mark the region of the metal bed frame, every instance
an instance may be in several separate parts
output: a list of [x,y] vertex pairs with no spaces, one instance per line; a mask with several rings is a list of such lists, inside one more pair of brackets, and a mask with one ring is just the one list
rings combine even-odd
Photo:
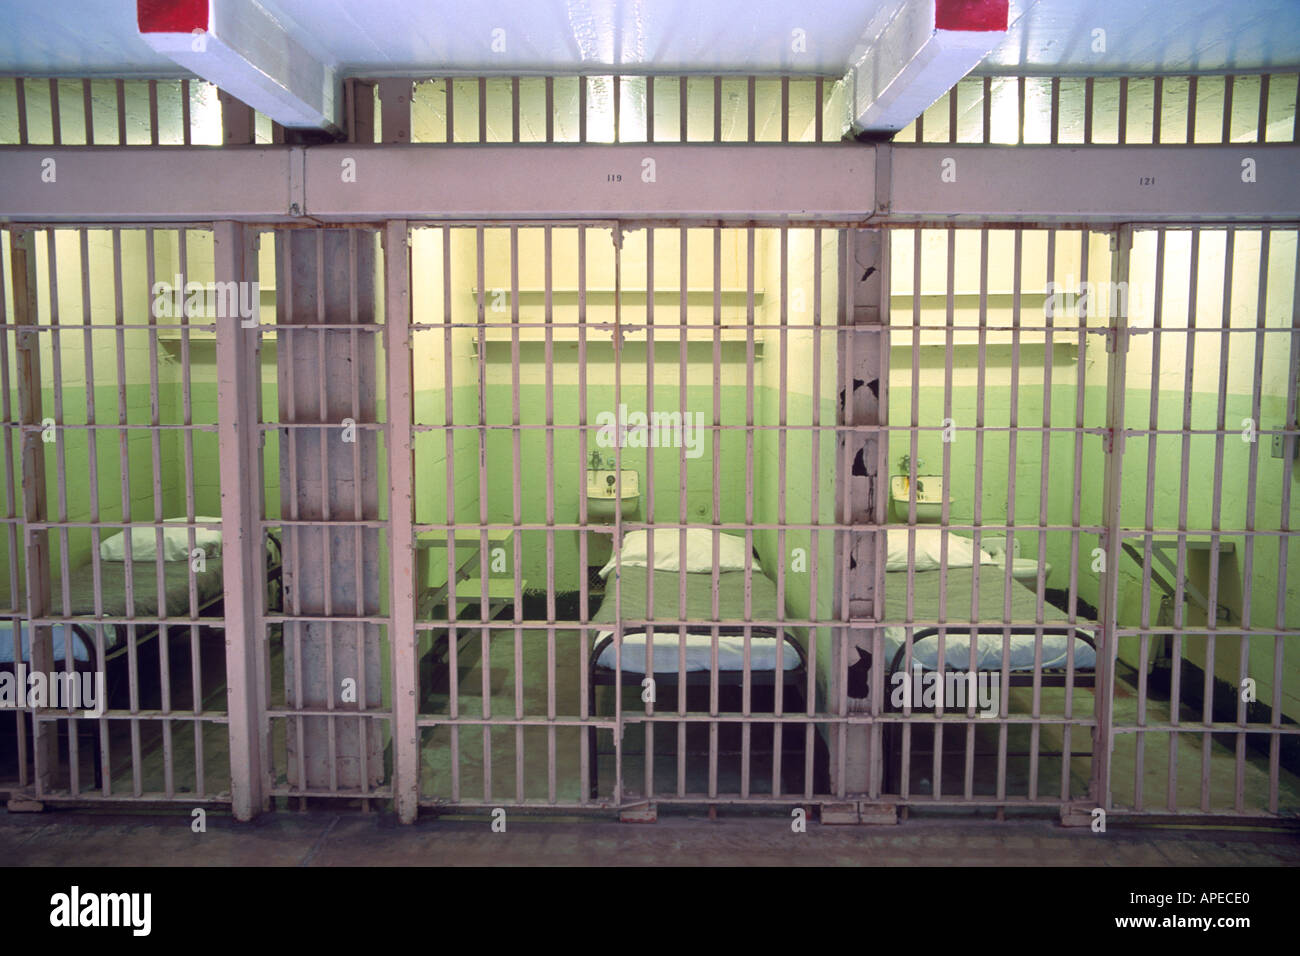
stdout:
[[[596,691],[598,686],[614,686],[618,681],[615,671],[598,663],[601,654],[615,640],[616,634],[611,634],[596,643],[589,657],[588,714],[596,714]],[[793,692],[801,707],[806,705],[804,692],[807,680],[807,660],[805,652],[792,635],[782,630],[780,638],[794,650],[798,658],[798,666],[782,670],[785,695]],[[599,785],[597,732],[593,729],[588,732],[589,765],[591,769],[590,796],[597,799]],[[775,687],[777,670],[751,670],[749,670],[750,687]],[[714,670],[685,672],[685,688],[711,686]],[[655,686],[681,689],[680,671],[654,673]],[[742,684],[746,673],[742,670],[718,669],[719,686]],[[646,674],[636,670],[621,672],[622,684],[638,686]],[[751,639],[776,640],[776,635],[766,628],[750,628]],[[718,636],[744,635],[746,628],[731,625],[717,628]],[[649,622],[624,622],[624,631],[629,624],[633,627],[650,626]],[[705,636],[712,638],[714,629],[710,625]],[[718,755],[731,755],[730,751],[719,751]],[[687,630],[687,636],[700,634]]]
[[[900,793],[902,775],[900,741],[903,724],[890,722],[886,725],[884,735],[884,785],[886,792]],[[1033,670],[1008,670],[1007,687],[1034,687],[1036,678],[1038,687],[1066,687],[1069,675],[1065,666]],[[911,644],[937,635],[942,631],[960,637],[970,637],[970,630],[988,627],[977,623],[972,625],[954,625],[921,629],[914,634]],[[998,627],[997,635],[1069,635],[1069,629],[1058,626],[1043,627],[1023,626]],[[1068,686],[1091,689],[1096,687],[1096,667],[1075,669]],[[896,651],[884,676],[883,686],[888,690],[892,685],[893,674],[901,672],[909,646],[905,644]],[[1074,637],[1093,649],[1095,657],[1099,658],[1095,641],[1076,627]],[[899,712],[892,707],[891,696],[887,691],[881,704],[883,712]],[[976,668],[975,673],[1001,674],[1001,668]],[[963,672],[946,664],[941,672]],[[1029,756],[1022,753],[1008,751],[1006,756]],[[912,747],[911,754],[924,753]],[[1078,649],[1070,649],[1071,658]],[[917,726],[935,726],[929,722]],[[976,756],[990,755],[976,751]]]

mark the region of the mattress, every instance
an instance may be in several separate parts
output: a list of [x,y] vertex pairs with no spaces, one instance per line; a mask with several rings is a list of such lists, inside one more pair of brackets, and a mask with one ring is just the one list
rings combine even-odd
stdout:
[[[678,571],[653,571],[653,613],[647,614],[649,599],[645,567],[625,567],[621,574],[621,619],[627,629],[622,638],[621,670],[626,673],[646,673],[646,638],[644,625],[650,621],[713,621],[713,573],[685,573],[686,586],[686,614],[681,616],[679,596],[681,576]],[[799,654],[786,640],[778,640],[778,630],[767,625],[750,627],[750,671],[793,670],[801,665]],[[746,573],[742,571],[718,572],[718,620],[741,620],[745,618]],[[779,617],[776,585],[757,569],[750,574],[750,619],[771,621]],[[688,671],[708,671],[712,668],[713,649],[712,627],[705,625],[687,629],[684,667]],[[718,627],[718,667],[720,671],[744,670],[744,626],[732,624]],[[680,635],[676,627],[666,625],[663,631],[656,630],[654,637],[654,673],[679,673]],[[594,618],[594,623],[612,625],[617,621],[614,595],[609,592]],[[615,667],[615,643],[611,640],[600,651],[596,664],[611,671]],[[612,628],[598,632],[596,647],[615,633]]]
[[[159,617],[157,561],[135,560],[132,564],[133,599],[128,603],[126,562],[100,561],[100,602],[97,608],[93,563],[69,569],[68,582],[69,604],[64,608],[61,570],[51,576],[51,613],[55,616],[93,616],[100,612],[107,617]],[[185,618],[190,616],[190,563],[186,561],[163,561],[164,616]],[[196,599],[195,612],[223,593],[222,560],[217,557],[207,557],[204,571],[194,572]],[[12,622],[0,623],[0,663],[13,663]],[[108,653],[122,642],[126,629],[104,624],[104,648]],[[55,662],[64,660],[64,625],[53,626]],[[85,661],[88,657],[81,640],[74,640],[74,659]],[[79,626],[93,643],[94,624],[87,622]],[[28,638],[25,627],[21,642],[26,660]]]
[[[975,670],[1000,670],[1003,665],[1003,632],[1000,624],[990,622],[1002,619],[1005,597],[1010,596],[1012,620],[1033,621],[1037,613],[1037,593],[1014,578],[1007,583],[1005,569],[1000,565],[985,564],[978,567],[977,584],[972,581],[972,568],[948,569],[946,585],[946,610],[940,615],[940,571],[916,571],[912,621],[946,621],[950,629],[945,636],[944,657],[948,668],[963,671],[971,670],[971,620],[977,621]],[[1008,671],[1033,671],[1040,640],[1042,669],[1064,668],[1069,660],[1071,641],[1067,633],[1044,633],[1040,639],[1033,634],[1011,634],[1009,640]],[[896,654],[905,644],[907,629],[899,623],[907,620],[907,571],[886,574],[885,667],[892,667]],[[913,637],[913,668],[919,664],[925,671],[938,669],[938,635]],[[1077,635],[1094,636],[1095,624],[1086,622],[1077,629],[1073,644],[1075,669],[1092,669],[1096,666],[1096,651]],[[1067,618],[1060,610],[1045,602],[1043,608],[1044,625],[1066,626]],[[972,611],[972,597],[978,597],[978,603]]]
[[[65,641],[70,629],[66,624],[52,625],[53,660],[56,668],[61,669],[66,660]],[[0,664],[14,664],[13,621],[0,622]],[[24,662],[30,662],[30,633],[25,621],[21,623],[21,655]],[[89,651],[81,639],[73,639],[72,644],[74,660],[78,662],[88,662],[90,658]]]

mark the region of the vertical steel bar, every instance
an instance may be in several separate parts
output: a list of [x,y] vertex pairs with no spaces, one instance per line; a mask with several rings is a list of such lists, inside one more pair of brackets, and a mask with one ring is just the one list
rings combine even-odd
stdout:
[[713,142],[718,143],[722,141],[722,76],[715,76],[713,84]]
[[[1187,558],[1188,505],[1190,485],[1191,437],[1199,279],[1200,229],[1192,228],[1191,235],[1186,328],[1186,344],[1181,445],[1180,483],[1175,581],[1173,641],[1171,666],[1170,715],[1171,728],[1178,728],[1181,722],[1181,694],[1182,656],[1185,619],[1184,581]],[[1177,769],[1179,730],[1171,729],[1168,758],[1167,806],[1172,811],[1177,809]]]
[[[267,805],[264,793],[268,739],[261,704],[265,691],[258,663],[264,588],[260,570],[263,564],[261,531],[262,491],[258,464],[262,435],[258,428],[257,395],[261,387],[260,332],[251,332],[233,321],[216,321],[219,463],[223,544],[222,570],[225,594],[225,643],[232,810],[237,820],[248,821]],[[214,224],[214,275],[217,282],[257,281],[257,258],[254,231],[240,224],[224,220]]]
[[48,82],[52,138],[53,145],[57,146],[62,145],[61,122],[61,115],[59,97],[59,82],[57,78],[51,77]]
[[[41,432],[43,423],[39,326],[36,232],[29,230],[11,230],[10,234],[10,257],[16,336],[16,367],[18,382],[19,414],[21,440],[22,480],[24,519],[27,524],[25,545],[28,622],[49,616],[52,601],[49,578],[49,533],[43,529],[32,530],[29,525],[47,520],[47,496],[45,450]],[[32,720],[35,797],[39,799],[52,786],[58,758],[56,724],[33,715]],[[32,672],[48,674],[54,670],[52,634],[50,627],[29,624],[29,661]]]
[[[1207,727],[1214,726],[1214,680],[1217,644],[1215,632],[1218,628],[1220,531],[1222,518],[1222,501],[1228,376],[1232,336],[1230,335],[1236,230],[1230,225],[1226,230],[1221,308],[1221,334],[1217,336],[1219,343],[1219,369],[1212,499],[1207,606],[1206,665],[1204,671],[1203,700],[1203,720]],[[1202,809],[1209,813],[1211,804],[1212,734],[1202,733],[1202,764],[1201,801]],[[1232,77],[1228,76],[1224,103],[1230,103]]]
[[[489,571],[489,539],[488,535],[489,503],[487,468],[488,431],[487,427],[486,336],[485,237],[484,226],[475,226],[476,304],[478,426],[477,431],[479,511],[478,535],[481,671],[481,715],[486,720],[492,715],[491,666],[491,631],[486,625],[490,619],[491,609],[487,594]],[[482,728],[483,801],[492,801],[492,761],[491,728],[485,723]],[[484,99],[481,95],[481,109]]]
[[[514,655],[513,661],[514,677],[515,719],[522,721],[524,714],[524,671],[522,622],[523,602],[521,583],[522,533],[518,526],[523,523],[520,381],[519,238],[517,226],[511,226],[510,234],[511,356],[512,521],[515,526],[511,535],[512,545],[513,598],[512,602]],[[522,723],[515,726],[515,765],[516,799],[521,805],[524,800],[524,729]]]
[[396,220],[386,223],[384,237],[384,347],[386,359],[386,445],[389,486],[390,604],[390,633],[393,697],[393,784],[395,808],[401,823],[413,823],[417,813],[419,783],[418,688],[415,621],[414,464],[412,437],[414,386],[412,374],[409,229],[406,220]]
[[[1113,719],[1117,652],[1118,604],[1123,521],[1122,494],[1127,355],[1128,349],[1128,318],[1126,314],[1114,315],[1107,304],[1108,335],[1107,406],[1107,440],[1102,511],[1104,530],[1103,546],[1105,562],[1102,568],[1098,615],[1102,639],[1097,651],[1095,686],[1095,716],[1097,728],[1092,764],[1093,798],[1108,811],[1112,805],[1111,764],[1114,746]],[[1131,226],[1121,226],[1115,234],[1111,255],[1111,288],[1127,288],[1132,234]]]
[[455,803],[460,802],[460,729],[456,722],[460,715],[459,652],[460,629],[457,624],[458,613],[456,539],[455,526],[457,522],[456,491],[456,430],[452,427],[456,422],[454,364],[454,326],[452,250],[453,234],[451,227],[445,226],[441,230],[442,246],[443,337],[444,391],[444,449],[446,464],[446,520],[449,526],[446,549],[447,596],[446,600],[449,698],[450,737],[449,752],[451,800]]
[[[547,224],[543,229],[544,250],[543,255],[545,347],[545,422],[546,458],[547,588],[547,718],[553,722],[557,715],[556,665],[556,540],[554,528],[556,513],[555,460],[555,432],[553,294],[553,227]],[[556,732],[553,725],[547,728],[548,799],[553,803],[557,800]]]

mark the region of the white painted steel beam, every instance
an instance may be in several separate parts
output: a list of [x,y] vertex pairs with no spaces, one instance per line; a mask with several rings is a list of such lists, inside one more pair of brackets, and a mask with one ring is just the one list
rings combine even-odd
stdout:
[[[1260,220],[1289,221],[1300,218],[1300,147],[1288,144],[1174,147],[921,145],[618,145],[436,146],[374,145],[251,148],[172,147],[147,149],[0,147],[0,222],[331,221],[620,218],[625,219],[783,219],[875,223],[922,221],[1119,222]],[[644,159],[654,159],[654,181],[643,180]],[[44,181],[42,170],[56,169],[56,181]]]
[[853,65],[842,81],[847,85],[851,127],[856,131],[886,135],[899,132],[947,92],[1005,38],[1009,19],[1008,0],[899,0],[880,6],[854,56]]
[[289,29],[253,0],[210,0],[165,4],[147,0],[137,0],[137,20],[141,39],[150,47],[284,126],[338,130],[342,85],[335,66],[304,43],[305,32]]
[[108,148],[88,147],[58,149],[21,147],[0,150],[0,219],[60,221],[83,219],[98,221],[202,221],[223,219],[241,221],[283,218],[290,216],[293,148],[228,147],[223,149],[186,147]]
[[892,152],[889,218],[1003,221],[1137,221],[1229,219],[1291,220],[1300,215],[1300,149],[1291,145],[1086,147],[1028,146],[1003,147],[911,144],[878,147]]
[[[530,145],[475,146],[468,152],[457,146],[358,147],[346,145],[311,147],[306,150],[307,213],[317,217],[379,219],[399,216],[444,218],[557,216],[562,218],[635,216],[643,213],[677,217],[753,216],[797,216],[813,218],[866,214],[871,211],[874,154],[851,145],[758,147],[741,144],[709,146],[638,144],[615,146]],[[349,158],[355,163],[355,181],[344,180]]]

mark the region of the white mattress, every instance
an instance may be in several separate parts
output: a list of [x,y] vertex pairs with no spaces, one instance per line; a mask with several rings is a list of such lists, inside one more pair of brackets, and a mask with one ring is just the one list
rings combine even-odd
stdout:
[[[975,670],[1001,670],[1003,655],[1003,633],[999,630],[989,633],[980,633],[977,638]],[[1008,671],[1030,671],[1034,670],[1036,639],[1034,634],[1011,634],[1009,644]],[[948,632],[945,641],[945,657],[948,668],[963,671],[970,670],[970,636],[968,628],[965,633]],[[1069,637],[1062,634],[1046,634],[1041,637],[1042,669],[1066,667],[1069,653]],[[924,670],[935,670],[938,657],[938,635],[929,635],[913,642],[913,666],[919,663]],[[896,652],[905,645],[906,629],[902,627],[885,627],[884,643],[886,654],[885,667],[892,666]],[[1074,641],[1074,662],[1076,669],[1093,669],[1096,664],[1095,650],[1076,634]],[[900,660],[899,670],[904,669]]]
[[[750,636],[750,672],[775,671],[778,660],[777,643],[781,646],[781,666],[786,671],[796,669],[800,663],[798,653],[785,641],[779,642],[768,636]],[[677,673],[679,669],[680,634],[670,631],[657,631],[654,636],[654,673]],[[709,671],[712,666],[712,635],[687,632],[684,669],[689,672]],[[646,634],[641,632],[623,634],[621,661],[622,671],[628,673],[646,673]],[[745,635],[723,634],[718,636],[718,667],[720,671],[743,671]],[[598,659],[598,665],[610,670],[615,669],[615,646],[612,640],[603,650]],[[615,632],[605,631],[598,634],[597,644]]]

